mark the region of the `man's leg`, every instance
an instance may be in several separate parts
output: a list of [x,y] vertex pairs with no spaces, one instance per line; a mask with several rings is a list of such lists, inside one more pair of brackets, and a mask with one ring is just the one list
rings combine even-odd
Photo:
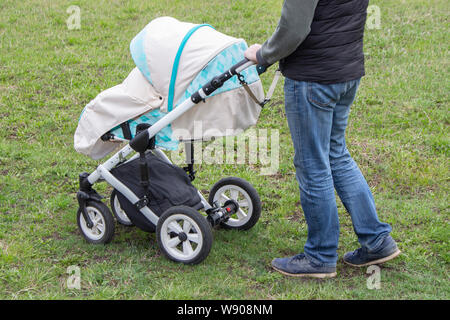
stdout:
[[[345,130],[347,126],[349,112],[358,88],[359,80],[347,82],[346,94],[345,92],[335,106],[333,114],[333,123],[331,132],[330,151],[329,155],[332,174],[335,188],[340,198],[351,217],[354,230],[362,247],[366,252],[376,252],[384,247],[384,251],[373,260],[377,260],[399,253],[394,241],[388,236],[392,229],[388,224],[380,222],[377,215],[374,198],[368,185],[365,179],[357,165],[350,155],[345,143]],[[363,265],[367,265],[368,259],[359,257],[359,260],[364,260]],[[348,259],[344,258],[344,261],[352,263],[352,259]],[[356,259],[355,264],[361,263]],[[357,254],[361,255],[362,251]]]
[[[300,255],[301,261],[306,257],[311,264],[319,269],[335,270],[337,258],[337,248],[339,236],[339,223],[331,169],[329,162],[329,155],[330,139],[333,117],[333,103],[336,99],[338,85],[329,86],[296,81],[285,78],[285,92],[286,114],[295,151],[294,162],[296,170],[296,175],[299,185],[301,203],[308,226],[308,236],[304,249],[304,254]],[[285,273],[294,273],[296,264],[301,274],[302,263],[284,259],[275,259],[272,264],[276,269]],[[313,105],[310,97],[316,95],[316,90],[323,100],[331,101],[329,105]],[[289,267],[294,271],[286,272]]]

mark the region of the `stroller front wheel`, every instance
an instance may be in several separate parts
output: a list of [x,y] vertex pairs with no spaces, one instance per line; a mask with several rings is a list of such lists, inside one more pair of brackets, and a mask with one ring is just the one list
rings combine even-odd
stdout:
[[165,211],[161,216],[158,221],[156,232],[159,247],[166,257],[175,262],[181,262],[185,264],[197,264],[203,261],[209,255],[213,240],[212,231],[209,222],[201,214],[191,207],[183,206],[175,206]]
[[220,206],[224,205],[226,201],[233,200],[237,202],[239,206],[239,210],[226,221],[221,223],[221,226],[226,229],[247,230],[253,227],[259,219],[261,214],[261,201],[257,191],[251,184],[242,178],[234,177],[228,177],[220,180],[213,186],[209,194],[209,200],[210,205],[214,205],[215,202],[218,202]]
[[89,243],[96,244],[105,244],[110,242],[113,238],[115,225],[114,224],[114,220],[111,213],[109,209],[106,205],[101,202],[97,201],[87,201],[86,206],[87,212],[90,218],[94,225],[90,228],[88,227],[85,219],[80,209],[78,210],[77,215],[77,223],[80,230],[83,236]]

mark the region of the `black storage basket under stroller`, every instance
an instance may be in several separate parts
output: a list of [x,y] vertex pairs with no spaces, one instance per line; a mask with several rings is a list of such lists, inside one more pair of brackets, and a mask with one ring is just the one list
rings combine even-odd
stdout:
[[[110,171],[112,174],[132,191],[142,200],[146,195],[148,201],[147,206],[159,217],[168,209],[175,206],[185,205],[193,208],[197,210],[203,208],[203,204],[196,188],[191,184],[191,180],[183,169],[162,160],[150,152],[146,152],[146,158],[148,171],[149,183],[146,191],[141,184],[141,175],[139,158],[133,160],[118,166]],[[126,213],[131,222],[142,230],[149,232],[155,232],[155,225],[143,216],[136,204],[132,204],[126,197],[116,190],[117,196],[121,207]]]

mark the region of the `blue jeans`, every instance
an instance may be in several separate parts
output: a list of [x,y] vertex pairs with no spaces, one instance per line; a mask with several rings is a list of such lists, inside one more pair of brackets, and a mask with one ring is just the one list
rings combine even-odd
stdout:
[[357,165],[350,155],[345,143],[345,130],[347,126],[350,107],[355,98],[360,79],[336,84],[326,85],[310,82],[296,81],[286,77],[284,86],[285,96],[285,109],[295,151],[294,162],[296,170],[296,177],[299,185],[301,204],[306,220],[308,228],[308,234],[304,252],[308,259],[315,264],[325,266],[336,266],[339,235],[339,220],[335,194],[335,190],[351,217],[354,230],[361,245],[369,250],[376,250],[380,245],[385,237],[391,232],[391,228],[388,224],[380,222],[377,216],[374,199],[370,189],[365,179]]

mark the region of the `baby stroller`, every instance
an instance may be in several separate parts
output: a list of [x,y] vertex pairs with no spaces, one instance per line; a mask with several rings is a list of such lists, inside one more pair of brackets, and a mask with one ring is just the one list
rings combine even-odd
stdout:
[[[113,214],[119,223],[126,225],[134,225],[147,232],[155,232],[160,250],[171,260],[187,264],[198,264],[207,257],[212,245],[212,227],[219,226],[230,229],[248,230],[255,225],[261,215],[261,203],[257,192],[251,184],[241,178],[231,177],[223,178],[212,186],[207,201],[191,183],[195,179],[194,162],[194,141],[219,136],[234,135],[257,122],[262,105],[266,102],[259,77],[264,69],[243,58],[243,53],[247,46],[243,40],[221,34],[208,25],[197,25],[181,22],[168,16],[151,21],[131,42],[130,49],[136,67],[122,84],[102,92],[86,106],[81,115],[75,135],[74,149],[95,159],[102,158],[117,148],[118,142],[128,143],[93,172],[80,174],[79,181],[77,223],[82,234],[89,243],[107,243],[112,240],[115,225]],[[185,143],[187,165],[183,168],[173,165],[163,150],[175,150],[180,143]],[[92,186],[103,179],[114,188],[110,197],[111,213]],[[203,119],[201,131],[193,124],[199,118]]]

